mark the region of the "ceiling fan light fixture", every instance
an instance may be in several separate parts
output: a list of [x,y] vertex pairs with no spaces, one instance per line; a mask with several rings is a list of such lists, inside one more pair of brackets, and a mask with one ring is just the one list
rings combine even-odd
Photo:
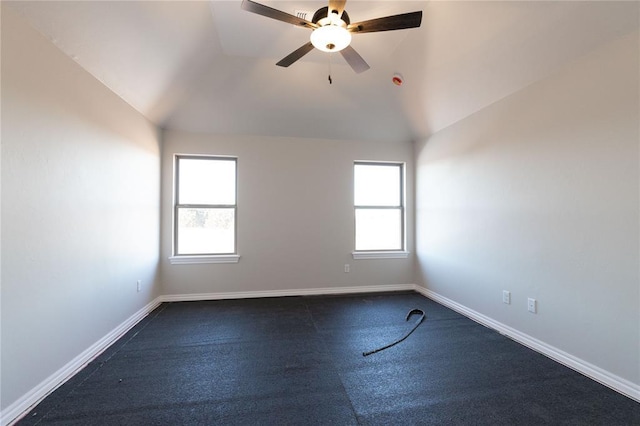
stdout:
[[328,0],[328,5],[320,8],[314,13],[310,21],[306,19],[307,13],[294,15],[271,7],[254,0],[242,0],[241,6],[244,10],[273,19],[285,22],[302,28],[313,29],[309,41],[275,64],[282,67],[287,67],[300,59],[315,48],[324,52],[340,52],[351,68],[357,73],[364,72],[370,68],[366,62],[350,45],[352,32],[358,34],[400,30],[420,27],[422,19],[422,11],[393,15],[362,21],[352,24],[349,15],[345,9],[346,0]]
[[351,34],[343,25],[327,24],[329,25],[322,26],[316,29],[311,33],[310,40],[314,47],[325,52],[337,52],[347,47],[351,41]]

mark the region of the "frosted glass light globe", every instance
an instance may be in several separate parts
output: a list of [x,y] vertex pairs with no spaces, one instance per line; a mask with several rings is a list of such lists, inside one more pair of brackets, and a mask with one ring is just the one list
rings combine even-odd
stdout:
[[315,29],[311,34],[310,40],[314,47],[325,52],[337,52],[347,47],[351,41],[351,34],[345,27],[336,25],[330,24]]

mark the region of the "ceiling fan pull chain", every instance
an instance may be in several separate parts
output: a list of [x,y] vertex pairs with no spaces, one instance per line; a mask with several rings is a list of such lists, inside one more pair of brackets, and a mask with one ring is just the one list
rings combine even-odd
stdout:
[[331,69],[331,55],[329,55],[329,71],[328,80],[330,85],[332,84]]

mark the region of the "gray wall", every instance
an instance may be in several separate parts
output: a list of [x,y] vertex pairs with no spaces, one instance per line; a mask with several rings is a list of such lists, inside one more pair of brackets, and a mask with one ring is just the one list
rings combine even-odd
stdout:
[[[413,254],[407,259],[353,260],[351,254],[354,248],[353,160],[383,160],[407,162],[408,193],[413,194],[413,144],[393,142],[385,143],[256,137],[252,136],[220,136],[167,131],[163,140],[162,267],[164,293],[169,295],[202,293],[247,292],[413,283]],[[173,157],[180,153],[229,155],[238,157],[238,250],[241,257],[238,264],[170,265],[167,259],[171,254],[172,241]],[[411,202],[407,205],[409,249],[413,251],[413,206]],[[351,273],[344,273],[344,264],[351,264]]]
[[[158,262],[159,245],[160,147],[156,128],[4,6],[2,12],[2,170],[2,210],[1,391],[1,409],[12,404],[145,306],[159,295]],[[142,292],[135,291],[137,279],[143,280]]]
[[[639,137],[638,32],[634,33],[571,63],[553,75],[518,92],[436,134],[416,146],[416,212],[417,280],[434,292],[589,363],[637,386],[640,382]],[[527,312],[526,298],[537,298],[540,312],[535,315]],[[502,289],[512,291],[512,305],[502,304]]]

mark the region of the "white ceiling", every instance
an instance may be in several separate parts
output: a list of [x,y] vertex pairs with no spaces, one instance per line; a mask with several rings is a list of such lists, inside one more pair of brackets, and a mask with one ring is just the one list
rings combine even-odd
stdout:
[[[599,46],[638,29],[639,23],[639,2],[583,1],[504,1],[348,1],[346,7],[352,22],[422,9],[424,15],[420,29],[354,35],[352,45],[372,67],[362,74],[355,74],[339,55],[313,51],[287,69],[274,64],[307,41],[310,31],[241,10],[241,0],[228,1],[85,1],[3,2],[15,10],[70,57],[144,115],[163,128],[216,133],[344,139],[407,141],[427,136],[540,79]],[[300,9],[313,12],[327,3],[322,1],[257,1],[290,13]],[[391,84],[393,73],[400,72],[406,81],[401,88]],[[334,84],[327,81],[330,68]]]

